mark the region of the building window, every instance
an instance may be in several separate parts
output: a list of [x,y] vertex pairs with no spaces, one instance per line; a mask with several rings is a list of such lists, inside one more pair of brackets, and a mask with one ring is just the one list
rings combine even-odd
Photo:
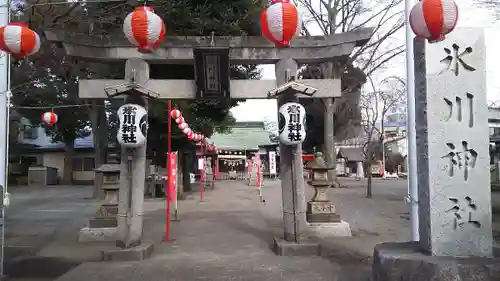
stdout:
[[73,161],[73,171],[93,171],[95,167],[95,158],[93,157],[84,157],[80,158],[74,158]]

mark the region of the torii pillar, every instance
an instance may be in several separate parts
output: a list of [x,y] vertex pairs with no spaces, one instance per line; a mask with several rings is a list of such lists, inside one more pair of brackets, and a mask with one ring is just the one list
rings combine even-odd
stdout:
[[[134,149],[121,148],[120,185],[119,194],[118,215],[117,219],[118,223],[116,239],[116,245],[121,248],[129,248],[137,246],[141,244],[143,229],[143,217],[144,191],[146,171],[146,155],[147,145]],[[125,80],[133,82],[142,85],[149,79],[149,64],[143,60],[137,59],[126,60],[125,75]],[[125,103],[132,103],[142,105],[147,111],[148,107],[148,103],[147,99],[138,94],[126,96]]]

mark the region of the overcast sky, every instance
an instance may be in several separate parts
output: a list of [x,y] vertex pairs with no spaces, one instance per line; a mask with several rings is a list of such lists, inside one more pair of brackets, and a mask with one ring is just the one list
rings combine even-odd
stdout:
[[[495,101],[500,100],[500,70],[494,66],[500,62],[500,52],[497,51],[500,49],[500,21],[495,22],[491,13],[487,9],[475,7],[470,0],[455,0],[459,8],[459,17],[458,26],[471,27],[484,27],[486,34],[487,56],[487,77],[488,91],[487,93],[489,101]],[[230,110],[238,121],[263,121],[266,117],[270,120],[277,120],[277,108],[275,100],[249,100]],[[405,77],[405,60],[403,55],[390,62],[390,71],[385,71],[376,75],[384,76],[397,75],[401,77]],[[274,79],[274,65],[261,65],[263,79]],[[404,29],[396,36],[404,43]]]

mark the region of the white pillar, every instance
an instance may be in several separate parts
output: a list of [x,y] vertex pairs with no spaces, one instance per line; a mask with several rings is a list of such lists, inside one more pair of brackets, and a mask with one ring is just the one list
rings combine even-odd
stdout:
[[357,177],[360,178],[364,178],[364,173],[363,162],[359,161],[358,163],[357,161]]
[[[9,123],[9,112],[8,108],[10,91],[10,71],[9,62],[10,56],[3,51],[0,57],[0,120],[2,120],[0,123],[0,185],[4,186],[0,200],[4,200],[4,196],[7,191],[8,158]],[[4,26],[8,24],[10,16],[9,6],[8,1],[1,1],[0,16],[0,26]],[[1,213],[1,243],[0,256],[1,254],[0,267],[0,277],[3,276],[3,259],[4,249],[3,245],[4,241],[4,230],[3,225],[4,209],[2,206]]]

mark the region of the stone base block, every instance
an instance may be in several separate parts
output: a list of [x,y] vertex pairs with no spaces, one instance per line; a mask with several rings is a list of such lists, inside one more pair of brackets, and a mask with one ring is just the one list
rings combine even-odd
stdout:
[[274,243],[273,247],[276,254],[280,256],[318,256],[321,254],[320,249],[320,244],[307,240],[303,241],[300,243],[290,242],[274,236]]
[[116,217],[114,217],[109,218],[93,218],[89,220],[89,228],[116,228],[117,226],[117,221]]
[[341,221],[341,216],[335,213],[306,213],[306,218],[307,222],[312,223],[340,223]]
[[476,257],[464,258],[442,257],[431,256],[421,252],[417,242],[407,242],[405,243],[384,243],[376,245],[374,251],[374,256],[372,269],[373,273],[373,281],[425,281],[429,280],[438,281],[458,280],[465,281],[489,281],[500,280],[500,258],[482,258]]
[[116,236],[117,228],[113,227],[109,228],[95,228],[85,227],[80,230],[78,241],[81,242],[112,242],[116,240]]
[[345,221],[342,221],[338,223],[308,223],[309,228],[313,233],[319,237],[323,238],[334,237],[351,237],[352,235],[349,223]]
[[107,251],[101,251],[101,261],[134,261],[143,260],[148,258],[152,255],[154,248],[153,244],[142,244],[135,247],[124,249],[118,249]]

